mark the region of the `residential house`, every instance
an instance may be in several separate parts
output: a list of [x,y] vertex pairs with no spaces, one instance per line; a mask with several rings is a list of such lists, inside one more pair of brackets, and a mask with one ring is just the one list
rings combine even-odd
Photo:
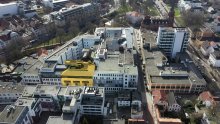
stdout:
[[19,34],[16,32],[14,32],[10,30],[6,30],[0,33],[0,49],[4,48],[5,47],[12,42],[12,41],[17,40],[20,38],[21,38]]
[[126,17],[129,23],[130,23],[134,26],[138,26],[139,27],[140,26],[143,19],[144,18],[140,13],[133,11],[134,12],[130,12],[126,13]]
[[214,52],[214,48],[213,47],[217,45],[213,42],[204,41],[202,44],[200,49],[202,53],[204,56],[208,56],[212,53]]
[[185,11],[196,8],[202,8],[202,2],[199,0],[179,0],[178,4],[178,8],[179,7],[181,11]]
[[204,103],[206,107],[216,106],[215,105],[217,104],[214,98],[215,98],[209,91],[205,91],[201,93],[198,98],[199,98],[199,101],[200,99],[203,103],[203,105]]
[[168,111],[172,111],[179,112],[181,109],[181,107],[177,102],[173,92],[166,93],[165,91],[155,90],[153,92],[152,90],[153,100],[154,98],[154,103],[155,105],[159,105],[163,106],[165,112],[166,110]]

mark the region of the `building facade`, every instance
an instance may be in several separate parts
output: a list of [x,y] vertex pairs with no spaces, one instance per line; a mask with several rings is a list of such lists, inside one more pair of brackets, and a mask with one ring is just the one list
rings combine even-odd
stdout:
[[14,102],[22,95],[24,88],[24,86],[22,85],[15,84],[11,82],[0,82],[0,103],[3,104],[10,104]]
[[175,58],[176,54],[179,52],[184,52],[188,45],[189,41],[190,34],[189,33],[186,28],[177,28],[159,27],[158,35],[157,39],[157,43],[158,47],[159,48],[164,51],[164,52],[167,56],[171,58]]

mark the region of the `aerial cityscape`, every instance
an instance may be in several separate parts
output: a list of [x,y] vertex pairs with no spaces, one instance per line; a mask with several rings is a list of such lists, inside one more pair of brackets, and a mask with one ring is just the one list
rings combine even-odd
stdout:
[[0,0],[0,124],[220,124],[220,0]]

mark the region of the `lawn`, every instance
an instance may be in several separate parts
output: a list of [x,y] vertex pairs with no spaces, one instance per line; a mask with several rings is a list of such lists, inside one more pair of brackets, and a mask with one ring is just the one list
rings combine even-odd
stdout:
[[182,17],[180,15],[179,17],[175,17],[176,22],[178,26],[183,27],[185,27],[186,26],[184,21]]
[[131,6],[129,5],[123,5],[125,6],[121,6],[118,10],[119,14],[122,14],[133,10]]
[[[175,13],[175,17],[179,17],[181,15],[180,12],[179,8],[175,5],[174,9]],[[170,10],[171,6],[168,4],[166,4],[168,10]]]
[[153,6],[151,6],[147,8],[147,14],[151,16],[158,16],[159,14],[158,10]]
[[174,9],[175,13],[175,17],[177,17],[181,16],[180,13],[180,12],[179,8],[175,7]]

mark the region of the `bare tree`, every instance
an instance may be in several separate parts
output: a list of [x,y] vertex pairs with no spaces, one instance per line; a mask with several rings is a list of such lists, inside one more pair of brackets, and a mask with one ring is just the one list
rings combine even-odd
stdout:
[[69,25],[68,32],[70,33],[74,36],[75,36],[80,32],[79,27],[79,25],[77,21],[73,20],[74,21],[71,21]]
[[28,44],[20,37],[19,39],[19,37],[15,39],[10,41],[9,45],[8,43],[7,45],[3,50],[2,52],[4,53],[4,56],[6,64],[9,64],[18,59],[22,58],[23,54],[22,52],[22,48],[23,48]]
[[63,28],[56,27],[56,36],[58,37],[60,44],[64,41],[62,39],[65,34],[65,32]]
[[184,11],[186,12],[183,12],[182,16],[185,23],[187,27],[191,27],[189,28],[191,29],[193,33],[193,37],[196,37],[196,35],[204,23],[205,19],[203,14],[199,13],[197,13],[189,11]]

